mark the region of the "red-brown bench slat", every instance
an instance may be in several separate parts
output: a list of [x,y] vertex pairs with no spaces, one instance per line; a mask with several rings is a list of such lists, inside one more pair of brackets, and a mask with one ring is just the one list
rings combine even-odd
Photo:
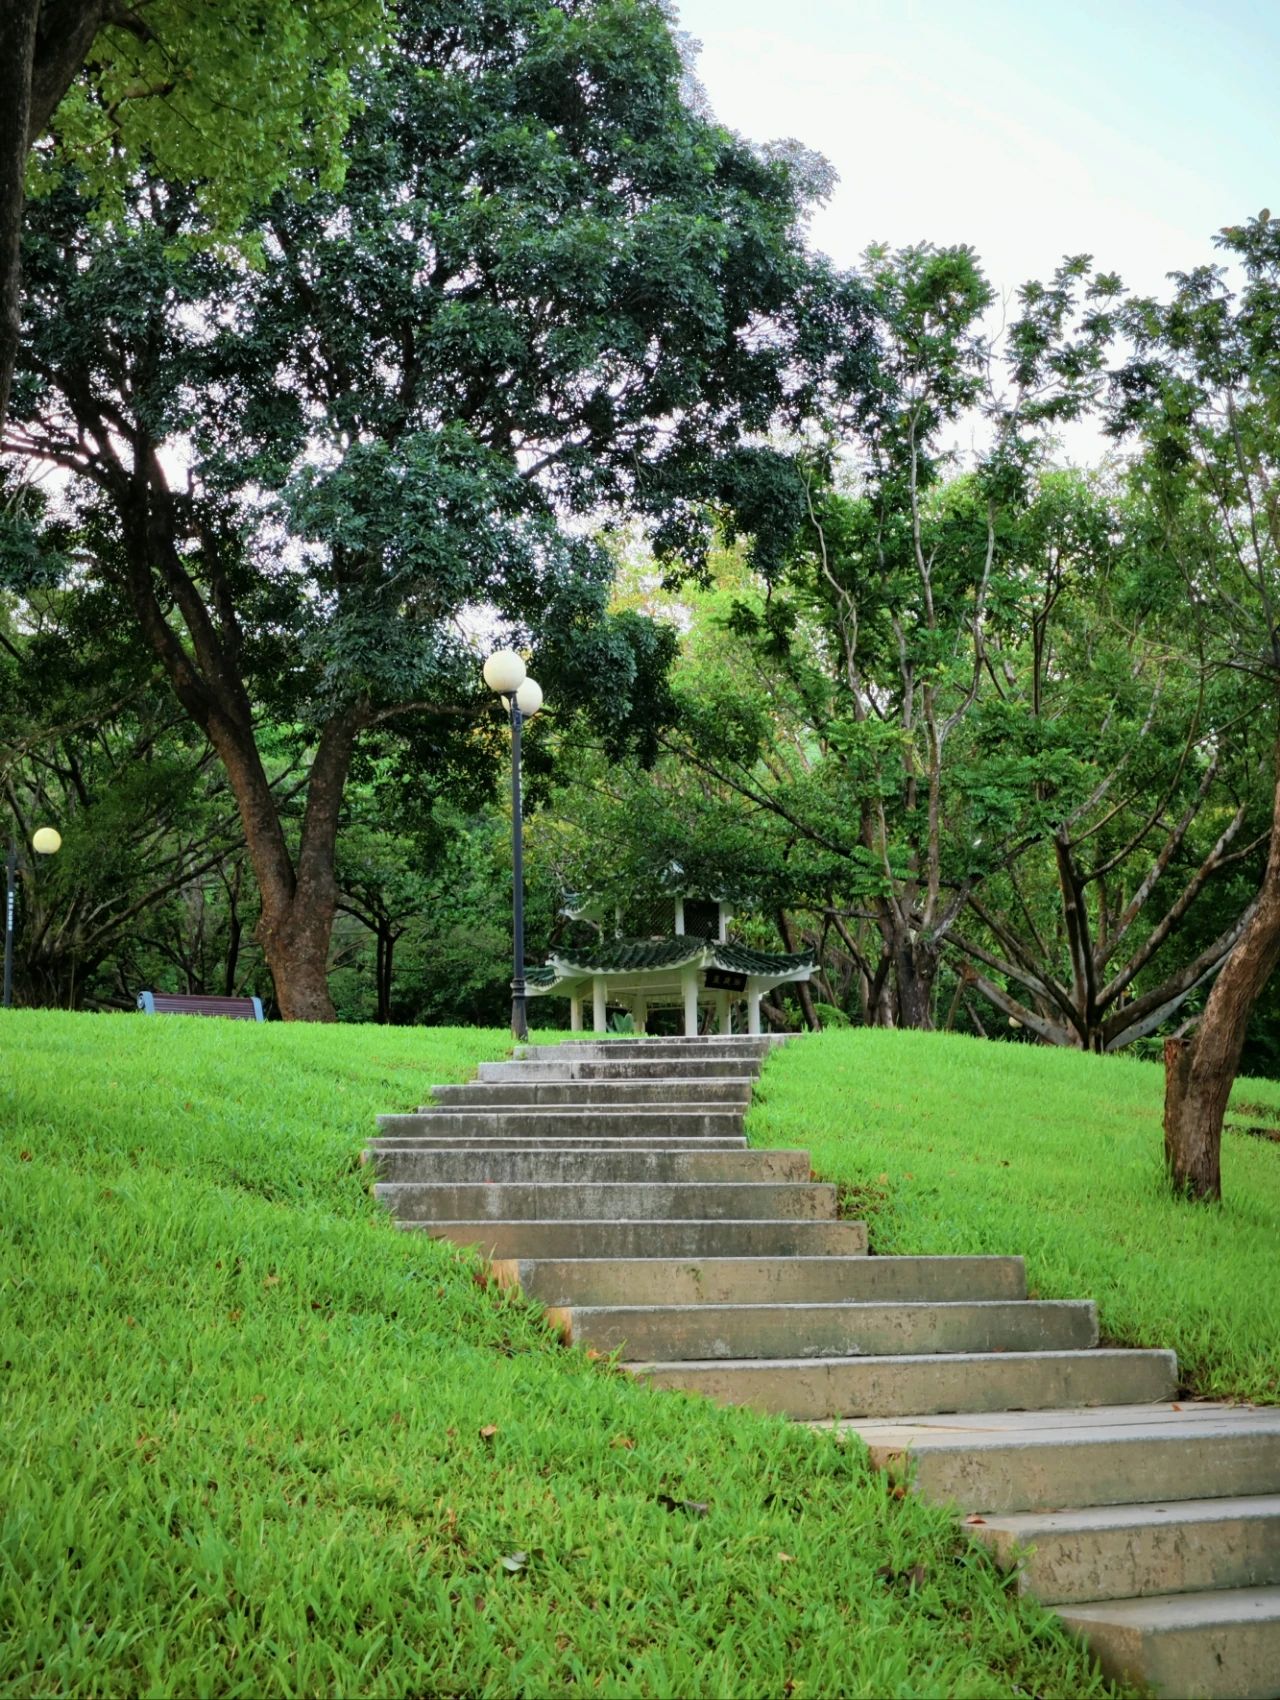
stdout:
[[155,1014],[183,1014],[263,1021],[264,1017],[261,1000],[256,997],[232,997],[168,994],[145,991],[139,994],[137,1006],[140,1012]]

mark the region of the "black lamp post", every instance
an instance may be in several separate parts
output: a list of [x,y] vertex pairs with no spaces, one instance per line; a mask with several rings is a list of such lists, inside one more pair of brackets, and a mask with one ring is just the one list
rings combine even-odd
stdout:
[[[17,860],[17,841],[11,838],[6,861],[6,886],[3,976],[3,1008],[12,1007],[13,965],[13,948],[15,925]],[[47,856],[55,854],[61,847],[61,836],[53,827],[41,827],[33,834],[32,847],[39,854]]]
[[511,777],[513,872],[513,964],[511,1029],[514,1039],[525,1041],[528,1036],[524,950],[524,899],[521,777],[521,731],[523,722],[538,712],[544,702],[541,687],[527,675],[523,660],[514,651],[502,650],[491,655],[485,663],[483,673],[486,684],[501,697],[510,717],[512,740],[512,772]]

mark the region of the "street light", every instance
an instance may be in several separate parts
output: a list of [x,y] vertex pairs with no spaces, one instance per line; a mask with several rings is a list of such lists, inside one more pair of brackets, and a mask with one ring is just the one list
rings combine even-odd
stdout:
[[482,670],[487,686],[501,698],[510,715],[512,746],[513,931],[512,1034],[520,1042],[528,1039],[524,953],[524,901],[521,780],[521,730],[523,722],[538,712],[543,705],[543,693],[537,682],[528,676],[522,658],[511,650],[500,650],[489,657]]
[[[6,869],[6,893],[3,983],[3,1008],[12,1007],[13,949],[16,892],[17,856],[17,841],[11,838],[8,850]],[[60,834],[53,827],[41,827],[32,836],[32,847],[39,855],[50,856],[57,853],[62,843]]]

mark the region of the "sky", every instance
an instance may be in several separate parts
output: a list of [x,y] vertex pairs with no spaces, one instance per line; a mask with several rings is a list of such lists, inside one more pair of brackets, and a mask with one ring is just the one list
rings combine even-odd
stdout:
[[968,243],[978,251],[993,285],[1006,295],[1030,277],[1047,276],[1065,253],[1087,253],[1141,292],[1159,292],[1167,272],[1214,260],[1213,232],[1280,200],[1280,0],[1024,0],[673,0],[680,28],[701,43],[697,70],[718,119],[757,142],[793,137],[828,157],[841,181],[810,227],[813,244],[841,264],[853,265],[871,241]]

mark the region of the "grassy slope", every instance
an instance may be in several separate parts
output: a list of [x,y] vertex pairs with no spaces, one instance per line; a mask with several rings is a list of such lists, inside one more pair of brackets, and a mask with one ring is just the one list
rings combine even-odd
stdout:
[[[1186,1381],[1201,1395],[1280,1402],[1280,1288],[1275,1277],[1280,1238],[1280,1144],[1229,1130],[1223,1143],[1224,1204],[1220,1210],[1176,1203],[1161,1182],[1163,1073],[1158,1064],[942,1035],[844,1030],[805,1038],[771,1059],[748,1128],[754,1144],[808,1146],[820,1176],[850,1188],[849,1209],[869,1220],[873,1249],[883,1253],[1025,1253],[1032,1290],[1042,1297],[1095,1297],[1105,1335],[1118,1343],[1176,1347]],[[1234,1120],[1280,1124],[1280,1082],[1240,1081],[1233,1099]]]
[[398,1234],[372,1207],[355,1157],[377,1110],[412,1107],[430,1081],[458,1077],[505,1046],[500,1033],[328,1029],[16,1012],[0,1026],[0,1353],[5,1389],[0,1466],[0,1692],[11,1694],[438,1695],[1086,1695],[1104,1691],[1083,1657],[1033,1604],[1014,1599],[939,1511],[889,1495],[853,1446],[766,1418],[654,1392],[556,1345],[530,1309],[480,1286],[475,1263],[438,1243]]

